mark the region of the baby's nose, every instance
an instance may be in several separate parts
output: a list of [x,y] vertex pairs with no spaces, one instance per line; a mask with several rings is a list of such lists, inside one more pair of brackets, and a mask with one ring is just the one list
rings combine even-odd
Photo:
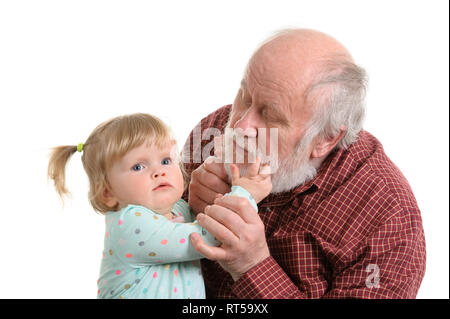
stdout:
[[155,179],[157,178],[166,176],[166,173],[164,171],[160,170],[161,171],[157,171],[153,173],[152,178]]

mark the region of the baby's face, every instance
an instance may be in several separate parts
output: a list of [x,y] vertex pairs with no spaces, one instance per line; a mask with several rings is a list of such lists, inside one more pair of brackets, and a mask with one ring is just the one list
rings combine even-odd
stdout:
[[108,180],[112,189],[112,194],[119,204],[119,209],[127,206],[128,204],[141,205],[161,214],[168,214],[173,206],[181,197],[184,190],[184,185],[183,176],[179,166],[178,159],[176,155],[176,146],[171,144],[161,150],[151,143],[144,143],[144,144],[127,152],[124,157],[114,163],[114,164],[108,172]]

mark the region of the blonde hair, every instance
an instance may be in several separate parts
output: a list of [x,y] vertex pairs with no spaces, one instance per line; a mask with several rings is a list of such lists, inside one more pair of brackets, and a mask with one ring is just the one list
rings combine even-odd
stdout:
[[[166,124],[158,118],[149,114],[139,113],[126,115],[113,118],[97,126],[85,142],[83,147],[81,160],[88,177],[90,186],[88,196],[90,203],[95,210],[101,213],[117,209],[117,207],[112,208],[103,203],[102,198],[104,191],[109,189],[109,185],[107,177],[107,172],[114,162],[122,157],[129,151],[140,146],[150,139],[156,147],[161,148],[170,143],[175,143],[170,130]],[[48,178],[53,180],[55,188],[62,200],[69,194],[65,181],[65,173],[67,162],[77,150],[77,146],[70,145],[54,147],[50,155],[48,170]],[[178,161],[185,181],[186,181],[186,174],[182,162]]]

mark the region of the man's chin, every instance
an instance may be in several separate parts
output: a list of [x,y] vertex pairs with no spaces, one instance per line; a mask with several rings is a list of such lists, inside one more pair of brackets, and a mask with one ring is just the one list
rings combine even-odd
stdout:
[[310,162],[301,165],[296,168],[290,168],[280,167],[275,174],[272,175],[272,189],[271,194],[277,194],[290,191],[305,183],[309,181],[315,177],[317,173],[317,168]]

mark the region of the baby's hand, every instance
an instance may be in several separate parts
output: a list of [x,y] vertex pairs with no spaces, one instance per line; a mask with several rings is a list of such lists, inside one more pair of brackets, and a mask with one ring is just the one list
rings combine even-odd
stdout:
[[185,221],[184,217],[182,216],[177,216],[173,218],[172,217],[171,222],[178,223],[184,223]]
[[[270,177],[269,166],[266,164],[261,166],[261,159],[257,156],[256,162],[250,165],[247,172],[245,176],[241,177],[239,169],[235,164],[230,164],[232,179],[232,185],[240,186],[247,190],[253,197],[257,203],[264,199],[270,192],[272,188],[271,178]],[[262,170],[260,172],[260,165]]]

